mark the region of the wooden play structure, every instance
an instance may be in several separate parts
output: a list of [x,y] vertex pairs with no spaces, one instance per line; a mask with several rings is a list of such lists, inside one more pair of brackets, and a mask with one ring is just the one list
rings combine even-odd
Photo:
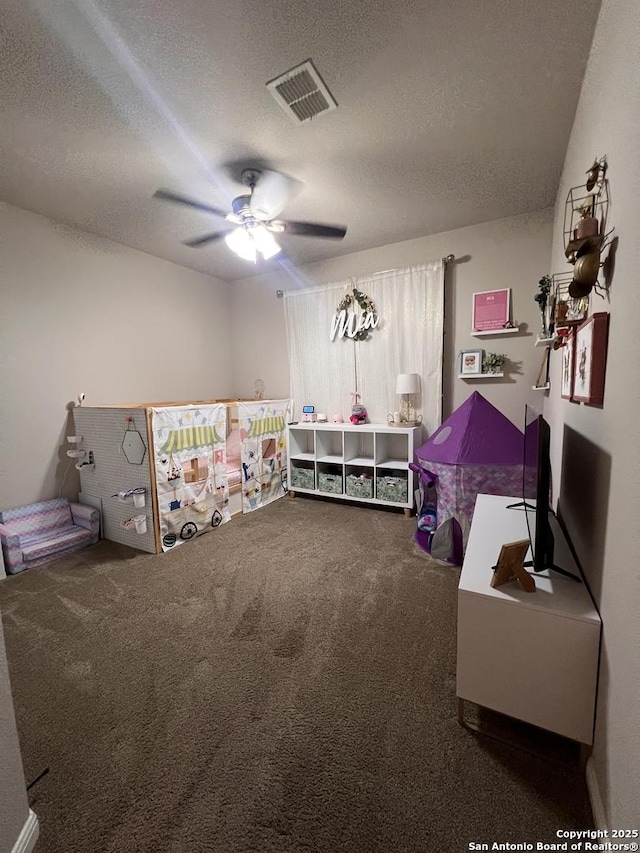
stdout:
[[[76,468],[80,471],[81,489],[78,500],[101,509],[104,537],[154,554],[168,550],[231,519],[233,515],[259,507],[256,495],[264,491],[265,501],[281,496],[286,489],[279,472],[286,469],[285,441],[274,430],[280,428],[284,437],[286,416],[274,417],[276,410],[288,411],[288,401],[268,401],[219,399],[202,401],[141,403],[127,405],[81,406],[74,409],[77,456]],[[278,448],[263,464],[262,448]]]

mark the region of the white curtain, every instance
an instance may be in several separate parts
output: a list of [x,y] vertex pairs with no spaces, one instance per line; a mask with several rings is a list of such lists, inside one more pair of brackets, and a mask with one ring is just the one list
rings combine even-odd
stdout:
[[[441,422],[444,289],[444,263],[440,260],[333,283],[307,290],[285,292],[284,299],[294,418],[299,421],[303,405],[314,405],[317,412],[325,412],[330,420],[336,412],[348,420],[351,404],[351,393],[357,391],[372,423],[385,423],[388,414],[400,408],[400,399],[394,394],[398,373],[418,373],[421,378],[422,392],[417,403],[428,433],[432,433]],[[337,336],[331,341],[331,324],[345,295],[355,288],[373,301],[379,320],[377,328],[370,330],[366,341]]]

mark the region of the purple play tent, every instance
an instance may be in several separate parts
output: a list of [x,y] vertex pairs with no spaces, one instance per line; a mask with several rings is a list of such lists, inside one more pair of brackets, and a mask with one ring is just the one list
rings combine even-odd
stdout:
[[437,520],[439,525],[448,518],[455,517],[460,522],[465,545],[467,540],[476,498],[479,493],[520,496],[522,488],[523,433],[479,393],[475,391],[433,434],[415,453],[419,464],[437,476]]

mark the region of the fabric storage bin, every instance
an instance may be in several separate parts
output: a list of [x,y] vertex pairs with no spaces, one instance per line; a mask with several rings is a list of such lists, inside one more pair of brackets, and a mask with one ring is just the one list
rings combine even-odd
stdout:
[[384,476],[377,476],[376,481],[376,497],[380,500],[407,503],[408,480],[406,476],[386,475]]
[[343,481],[341,473],[325,472],[320,471],[318,475],[318,489],[323,492],[337,494],[343,494]]
[[350,496],[361,498],[373,498],[373,474],[364,474],[358,475],[351,473],[346,476],[346,494]]
[[302,488],[311,490],[315,489],[315,477],[313,468],[292,467],[291,474],[291,481],[290,488]]

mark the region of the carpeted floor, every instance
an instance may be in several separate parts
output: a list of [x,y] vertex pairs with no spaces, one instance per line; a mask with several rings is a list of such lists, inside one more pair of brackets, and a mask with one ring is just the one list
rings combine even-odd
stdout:
[[[334,502],[286,498],[163,555],[148,555],[105,541],[83,552],[0,582],[0,601],[26,778],[32,780],[48,765],[50,772],[30,791],[30,801],[42,824],[37,853],[339,853],[455,853],[469,850],[470,842],[557,842],[556,829],[593,827],[583,774],[473,733],[458,725],[455,692],[456,569],[431,560],[412,543],[415,521],[398,514]],[[540,734],[542,749],[554,747]]]

